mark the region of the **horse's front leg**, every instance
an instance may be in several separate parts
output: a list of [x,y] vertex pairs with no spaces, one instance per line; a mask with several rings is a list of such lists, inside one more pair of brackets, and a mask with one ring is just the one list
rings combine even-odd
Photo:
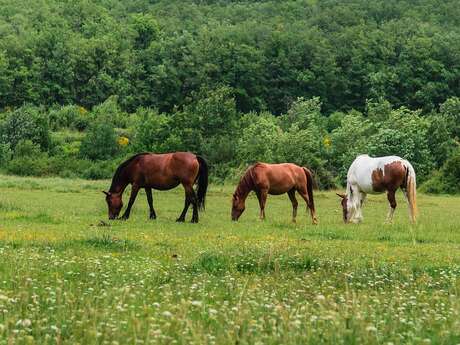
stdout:
[[130,215],[131,209],[137,196],[139,190],[139,186],[135,184],[132,185],[132,187],[129,202],[127,207],[122,217],[121,216],[121,220],[126,220],[128,219]]
[[363,206],[366,198],[366,194],[362,192],[359,192],[358,208],[357,207],[356,214],[356,219],[358,223],[363,221]]
[[260,218],[261,220],[265,220],[265,206],[267,198],[268,192],[269,191],[265,189],[261,189],[257,191],[256,190],[256,194],[259,202],[260,210]]
[[149,205],[150,215],[150,219],[156,219],[156,215],[155,211],[153,207],[153,204],[152,189],[147,187],[145,189],[148,203]]

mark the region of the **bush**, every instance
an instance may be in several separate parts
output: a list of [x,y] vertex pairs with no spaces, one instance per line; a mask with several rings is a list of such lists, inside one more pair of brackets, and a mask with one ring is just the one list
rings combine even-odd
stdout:
[[441,169],[433,174],[431,178],[424,183],[421,187],[420,190],[424,192],[437,194],[440,193],[446,193],[451,194],[460,193],[460,147],[455,152],[445,163]]
[[82,172],[82,177],[86,179],[96,180],[101,179],[107,179],[112,177],[119,162],[115,161],[102,161],[100,162],[95,162],[90,165],[86,170]]
[[256,114],[246,115],[253,118],[247,122],[251,122],[248,127],[242,127],[242,132],[237,143],[236,147],[238,162],[241,164],[250,164],[258,161],[265,162],[277,162],[278,150],[277,145],[283,133],[281,128],[277,124],[276,118],[268,114],[257,115]]
[[104,121],[98,121],[92,125],[88,131],[81,144],[80,153],[82,157],[92,160],[106,160],[115,157],[118,151],[117,136],[112,124]]
[[0,141],[5,144],[9,144],[13,151],[18,143],[23,140],[29,140],[38,145],[43,150],[50,148],[50,136],[47,116],[44,114],[42,109],[29,105],[25,105],[11,112],[8,112],[5,120],[0,127]]
[[49,165],[48,156],[44,153],[40,151],[40,147],[29,140],[21,140],[16,146],[12,160],[7,163],[6,170],[9,173],[22,176],[41,176],[49,174]]
[[0,166],[2,167],[6,165],[11,159],[13,154],[9,143],[0,143]]
[[425,118],[420,116],[419,111],[412,111],[403,107],[392,111],[388,119],[384,122],[373,124],[378,130],[367,138],[366,153],[372,156],[397,155],[410,161],[414,167],[419,181],[423,182],[435,167],[435,163],[428,143],[429,131],[429,121]]
[[127,126],[128,120],[128,114],[121,110],[118,104],[118,96],[112,96],[107,98],[103,103],[94,107],[89,115],[91,122],[100,122],[102,121],[110,123],[115,127],[124,128]]
[[160,114],[153,110],[144,108],[139,108],[136,114],[138,119],[134,129],[133,147],[136,152],[147,151],[156,152],[160,153],[169,151],[174,146],[169,139],[171,135],[170,126],[170,117]]
[[89,122],[88,113],[86,109],[80,106],[74,105],[68,105],[50,110],[49,116],[50,126],[52,130],[58,130],[66,128],[71,129],[75,129],[81,131],[87,128]]

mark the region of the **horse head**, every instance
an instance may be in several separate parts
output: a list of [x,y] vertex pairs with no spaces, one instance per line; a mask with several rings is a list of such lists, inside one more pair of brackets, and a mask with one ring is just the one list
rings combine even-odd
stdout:
[[103,192],[106,196],[106,200],[108,207],[108,213],[109,219],[113,220],[117,218],[123,206],[122,198],[121,193],[115,193],[103,191]]
[[245,209],[245,200],[237,195],[238,194],[234,194],[232,200],[232,209],[231,216],[233,221],[237,221]]
[[346,195],[345,194],[337,193],[336,193],[341,199],[341,204],[343,215],[344,224],[349,222],[349,214],[348,203],[348,199]]

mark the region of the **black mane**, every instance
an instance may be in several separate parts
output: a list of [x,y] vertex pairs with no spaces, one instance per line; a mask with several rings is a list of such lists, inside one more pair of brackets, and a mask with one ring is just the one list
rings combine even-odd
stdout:
[[116,184],[121,177],[123,170],[134,160],[140,156],[148,154],[148,152],[142,152],[144,153],[139,153],[131,157],[119,165],[115,172],[114,177],[113,175],[111,186],[109,190],[109,192],[113,192],[116,186]]

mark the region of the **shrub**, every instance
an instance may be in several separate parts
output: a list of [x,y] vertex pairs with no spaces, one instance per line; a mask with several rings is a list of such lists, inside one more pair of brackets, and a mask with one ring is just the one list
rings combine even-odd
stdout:
[[58,130],[66,128],[71,129],[75,129],[81,131],[87,128],[89,122],[88,113],[86,109],[80,106],[74,105],[68,105],[57,108],[51,109],[49,113],[50,126],[52,130]]
[[434,173],[431,178],[424,183],[423,184],[420,189],[421,191],[429,193],[447,193],[449,194],[460,193],[460,148],[457,148],[453,155],[447,160],[440,170]]
[[42,109],[29,105],[25,105],[13,111],[8,113],[5,120],[0,127],[0,140],[2,143],[9,144],[13,151],[18,143],[23,140],[29,140],[38,145],[39,145],[42,150],[48,149],[50,145],[50,136],[47,116],[43,113]]
[[266,162],[276,162],[277,160],[278,151],[277,144],[282,135],[282,130],[278,125],[275,118],[271,115],[267,114],[258,115],[252,114],[246,116],[253,117],[247,122],[251,122],[248,127],[242,127],[242,133],[237,143],[236,148],[238,160],[241,164],[247,164],[259,161]]
[[115,170],[119,162],[113,161],[101,161],[99,162],[93,162],[86,170],[82,172],[82,177],[86,179],[96,180],[99,179],[107,179],[112,177]]
[[13,174],[23,176],[41,176],[49,174],[49,167],[48,156],[44,153],[40,151],[40,147],[29,140],[22,140],[17,143],[12,160],[7,163],[6,168],[7,172]]
[[9,143],[0,143],[0,165],[1,167],[5,166],[8,161],[12,158],[12,151]]
[[113,158],[118,152],[117,136],[112,124],[102,121],[98,121],[92,125],[88,131],[81,144],[80,153],[83,158],[87,158],[91,160],[103,160]]
[[127,126],[128,120],[128,114],[121,110],[118,104],[118,96],[111,96],[105,100],[102,104],[95,106],[92,110],[90,114],[91,122],[97,122],[104,121],[110,123],[115,127],[124,128]]
[[158,113],[154,110],[143,108],[139,108],[136,114],[138,118],[134,131],[133,146],[134,150],[138,152],[143,151],[148,151],[161,153],[169,151],[169,150],[176,145],[172,145],[169,139],[171,135],[170,128],[170,117]]

